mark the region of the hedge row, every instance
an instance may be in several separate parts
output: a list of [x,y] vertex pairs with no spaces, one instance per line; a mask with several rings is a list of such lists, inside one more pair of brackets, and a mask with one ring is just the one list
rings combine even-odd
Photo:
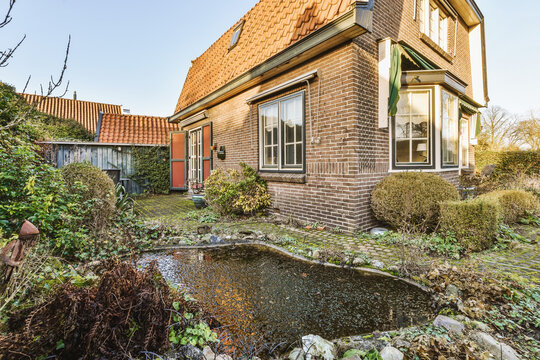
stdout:
[[515,172],[517,170],[523,171],[530,175],[540,174],[540,151],[489,151],[477,151],[475,154],[475,166],[478,171],[481,171],[486,165],[493,164],[497,165],[494,175],[501,175]]

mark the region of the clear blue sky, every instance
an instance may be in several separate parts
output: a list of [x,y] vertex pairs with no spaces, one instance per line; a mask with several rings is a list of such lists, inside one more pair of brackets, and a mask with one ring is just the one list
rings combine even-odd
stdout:
[[[39,91],[39,83],[46,84],[50,75],[56,75],[61,67],[68,35],[72,34],[72,46],[66,77],[70,82],[69,98],[76,89],[79,99],[119,104],[131,109],[133,114],[141,114],[167,116],[172,114],[191,60],[198,56],[255,4],[256,0],[210,1],[164,0],[150,1],[130,0],[95,0],[91,1],[61,0],[18,0],[15,6],[12,23],[0,30],[0,48],[4,49],[14,44],[25,33],[27,38],[7,68],[0,68],[0,80],[15,85],[20,92],[29,74],[33,77],[27,92]],[[540,108],[540,72],[533,67],[540,57],[540,44],[537,38],[540,33],[540,21],[536,18],[540,11],[540,1],[522,0],[518,7],[501,0],[476,0],[486,17],[489,83],[492,104],[498,104],[513,112],[522,113],[534,108]],[[4,9],[9,0],[0,0],[0,10]]]

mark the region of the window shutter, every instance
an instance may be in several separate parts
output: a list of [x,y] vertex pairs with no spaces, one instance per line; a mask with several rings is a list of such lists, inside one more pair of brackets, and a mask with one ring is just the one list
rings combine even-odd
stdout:
[[203,152],[202,156],[203,168],[203,181],[207,179],[211,172],[213,165],[213,161],[211,147],[213,142],[212,137],[212,123],[208,123],[203,125],[202,126],[202,146]]
[[170,186],[171,190],[187,190],[187,150],[187,135],[185,131],[180,131],[178,132],[171,132],[170,151]]

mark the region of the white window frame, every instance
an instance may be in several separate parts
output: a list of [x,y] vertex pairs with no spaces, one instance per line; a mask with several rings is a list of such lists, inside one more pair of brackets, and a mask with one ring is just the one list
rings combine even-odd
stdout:
[[[470,138],[470,129],[471,131],[470,123],[473,118],[469,119],[462,117],[460,121],[460,135],[459,140],[460,152],[459,156],[460,160],[460,168],[469,168]],[[464,132],[464,124],[466,124],[466,129]],[[463,146],[465,143],[466,147]],[[463,151],[465,148],[465,152]]]
[[[440,143],[441,159],[441,168],[459,168],[460,164],[460,160],[459,156],[460,150],[460,141],[459,108],[459,98],[452,93],[444,89],[441,89],[441,100],[440,104],[441,122],[441,139]],[[447,134],[450,130],[454,130],[456,137],[455,141],[457,145],[456,154],[456,163],[447,163],[445,158],[445,154],[444,147],[446,144],[446,137],[450,137],[453,133]],[[456,117],[454,120],[456,124],[457,129],[450,129],[450,125],[445,125],[445,117],[443,112],[444,108],[445,94],[448,96],[448,100],[454,103],[454,113]],[[450,115],[447,120],[451,120]]]
[[202,157],[203,159],[202,136],[202,126],[194,129],[189,130],[188,137],[188,153],[189,167],[188,171],[189,175],[188,181],[195,181],[198,183],[202,183],[203,175],[203,164]]
[[438,3],[432,0],[420,0],[421,2],[419,14],[420,31],[428,37],[441,48],[445,51],[448,51],[448,16]]
[[[413,87],[400,90],[400,97],[407,94],[407,96],[411,93],[428,93],[428,103],[429,107],[428,112],[429,117],[428,122],[427,147],[427,156],[428,154],[427,162],[411,163],[397,163],[397,142],[395,126],[396,128],[396,117],[392,118],[390,129],[391,128],[390,144],[391,148],[390,155],[391,153],[391,161],[392,169],[400,170],[413,169],[432,169],[434,166],[434,160],[435,158],[433,149],[434,137],[434,125],[435,115],[433,106],[434,102],[434,95],[432,87]],[[422,140],[420,138],[411,138],[412,134],[410,132],[409,137],[411,144],[414,139]]]
[[[305,172],[305,136],[306,132],[305,103],[305,91],[303,90],[259,105],[258,110],[259,138],[259,168],[261,171],[288,172]],[[291,166],[284,163],[285,150],[285,144],[291,145],[285,142],[285,133],[282,124],[282,103],[285,101],[296,97],[300,97],[301,104],[302,130],[301,142],[302,145],[301,164]],[[267,145],[265,142],[265,123],[263,125],[262,110],[271,106],[276,106],[278,111],[277,116],[277,157],[275,165],[266,165],[264,161],[265,159],[265,148],[275,145]],[[295,137],[294,146],[300,143]]]

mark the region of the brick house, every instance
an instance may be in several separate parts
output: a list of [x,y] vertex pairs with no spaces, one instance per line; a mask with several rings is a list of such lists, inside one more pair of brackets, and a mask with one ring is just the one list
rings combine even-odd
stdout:
[[370,193],[375,184],[390,173],[400,171],[421,171],[434,172],[457,184],[460,173],[474,168],[474,148],[479,108],[488,103],[483,15],[472,0],[376,0],[362,1],[340,0],[292,0],[285,3],[278,0],[261,0],[193,63],[189,71],[174,114],[168,120],[179,124],[181,131],[171,134],[172,189],[187,189],[189,182],[202,182],[215,167],[236,167],[241,160],[256,168],[268,184],[272,199],[272,211],[306,221],[317,221],[351,231],[368,229],[376,224],[370,209]]

